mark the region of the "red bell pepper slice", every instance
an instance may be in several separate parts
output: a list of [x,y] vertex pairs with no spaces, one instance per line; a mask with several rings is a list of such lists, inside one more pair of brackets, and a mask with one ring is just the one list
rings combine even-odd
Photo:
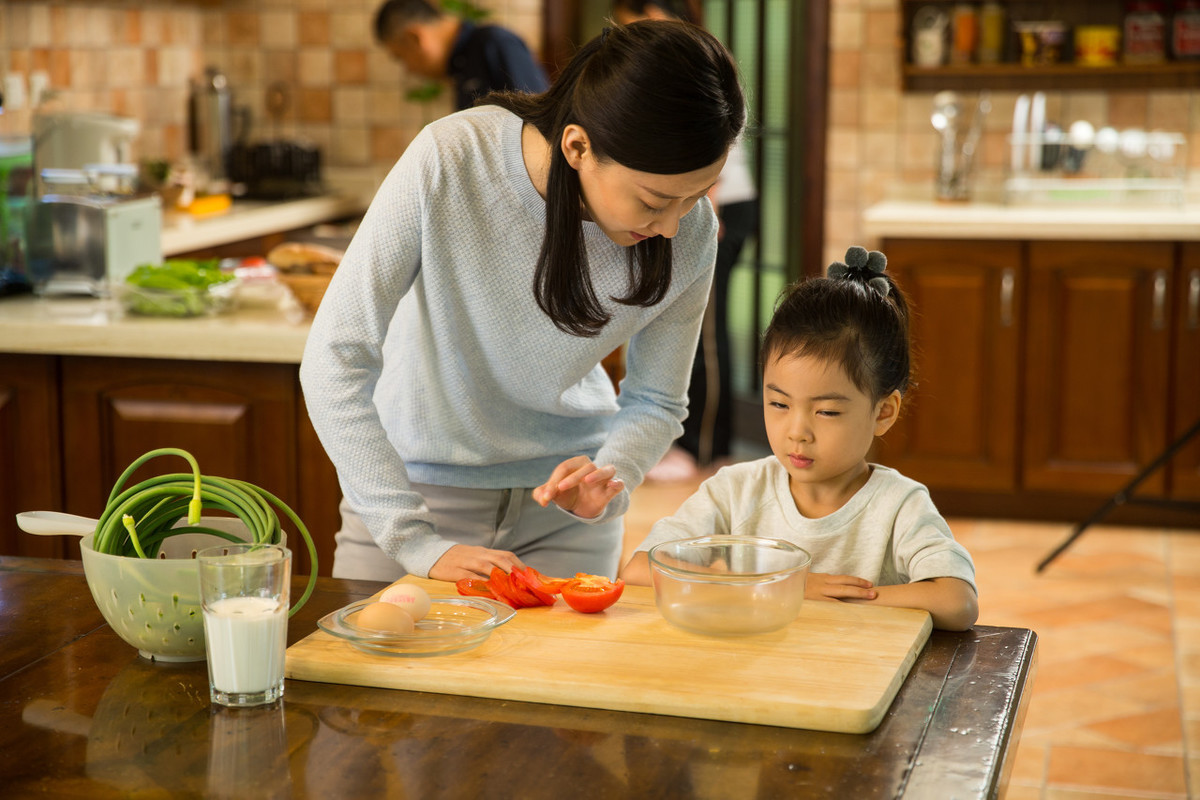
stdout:
[[605,577],[583,573],[577,573],[574,579],[568,580],[563,586],[561,592],[564,599],[570,607],[583,613],[593,613],[605,610],[614,604],[622,594],[625,585],[622,579],[611,581]]
[[485,597],[493,600],[498,599],[492,590],[487,580],[480,578],[467,578],[456,581],[456,587],[460,595],[467,596],[476,596]]

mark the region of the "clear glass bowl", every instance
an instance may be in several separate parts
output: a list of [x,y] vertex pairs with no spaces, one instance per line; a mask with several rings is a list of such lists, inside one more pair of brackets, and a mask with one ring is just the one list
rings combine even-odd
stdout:
[[657,607],[667,621],[683,630],[708,635],[731,636],[758,634],[780,629],[795,620],[801,608],[811,557],[807,551],[787,541],[760,537],[717,535],[662,543],[650,549],[649,554]]
[[325,616],[318,621],[318,627],[324,632],[347,641],[362,651],[373,654],[407,657],[422,657],[444,655],[466,651],[482,644],[494,629],[515,617],[514,609],[491,600],[475,597],[432,597],[431,608],[424,618],[416,623],[416,630],[410,634],[392,634],[359,627],[355,622],[357,613],[375,600],[366,600],[353,603]]
[[136,286],[126,283],[118,283],[113,286],[113,292],[125,313],[138,316],[157,316],[182,318],[222,313],[231,309],[235,303],[238,281],[233,280],[207,287],[190,287],[183,289],[161,289]]

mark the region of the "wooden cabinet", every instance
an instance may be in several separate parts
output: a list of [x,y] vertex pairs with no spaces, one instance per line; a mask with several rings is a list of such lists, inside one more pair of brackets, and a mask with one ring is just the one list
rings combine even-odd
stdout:
[[[883,242],[890,269],[911,300],[916,384],[906,399],[900,421],[881,442],[876,457],[931,487],[939,503],[949,497],[949,512],[1076,519],[1122,488],[1200,416],[1200,245],[1138,242],[962,241],[896,239]],[[1200,440],[1140,484],[1136,495],[1200,501]],[[1125,511],[1125,518],[1155,519],[1153,512]]]
[[[1173,375],[1174,379],[1173,406],[1170,435],[1172,440],[1176,440],[1200,421],[1200,243],[1186,243],[1182,248],[1174,295],[1176,299],[1173,351],[1175,355]],[[1200,435],[1196,435],[1173,460],[1168,489],[1168,496],[1176,500],[1200,499]]]
[[[1024,429],[1023,485],[1028,489],[1110,494],[1120,489],[1168,445],[1171,309],[1166,300],[1173,271],[1174,245],[1167,243],[1124,243],[1034,242],[1029,245],[1028,271],[1029,307]],[[1161,495],[1165,489],[1164,474],[1158,471],[1138,488],[1142,494]]]
[[1010,242],[984,242],[972,247],[967,259],[961,243],[899,240],[887,243],[888,266],[914,307],[911,322],[914,347],[915,383],[902,405],[902,421],[882,441],[888,462],[933,484],[951,484],[965,488],[994,491],[1011,490],[1016,486],[1016,446],[1012,433],[1017,425],[1019,335],[1022,310],[1016,282],[1020,259],[1020,245]]
[[[939,9],[950,19],[958,0],[899,0],[902,31],[901,68],[902,88],[907,91],[978,90],[987,88],[1001,90],[1097,90],[1194,88],[1200,85],[1200,62],[1167,60],[1161,63],[1135,64],[1118,63],[1111,66],[1086,66],[1075,63],[1072,36],[1074,29],[1081,25],[1124,25],[1125,0],[1064,0],[1049,4],[1036,0],[998,0],[1004,11],[1004,46],[1000,63],[944,63],[939,66],[922,67],[913,63],[914,19],[920,9],[931,6]],[[1027,65],[1021,63],[1019,42],[1013,27],[1013,21],[1033,22],[1047,20],[1063,21],[1068,27],[1058,63]],[[1170,16],[1166,12],[1166,27],[1169,40]],[[967,3],[978,12],[981,3]],[[947,54],[951,32],[947,26]]]
[[60,408],[57,386],[57,360],[52,356],[16,354],[0,354],[0,553],[36,557],[59,558],[67,555],[67,541],[62,537],[44,537],[27,534],[16,528],[15,515],[24,511],[61,509],[63,504],[59,422]]
[[[246,363],[88,357],[39,357],[25,367],[30,372],[17,395],[21,411],[45,404],[47,418],[23,433],[26,447],[40,445],[39,456],[21,460],[37,467],[38,474],[22,474],[21,465],[11,463],[20,451],[3,440],[0,456],[8,460],[1,473],[25,487],[19,510],[46,508],[95,517],[102,512],[113,484],[128,465],[147,451],[162,447],[179,447],[194,454],[204,474],[248,480],[280,498],[305,522],[318,546],[319,573],[330,575],[334,534],[341,525],[337,511],[340,494],[335,471],[316,439],[303,407],[296,364]],[[131,479],[131,483],[163,473],[189,471],[183,461],[165,457],[148,462]],[[310,561],[302,542],[291,540],[298,574],[308,574]],[[27,357],[2,355],[5,367]],[[19,552],[5,542],[3,552]],[[78,557],[77,546],[65,554]],[[58,406],[62,405],[60,438]],[[5,383],[13,379],[6,368]]]

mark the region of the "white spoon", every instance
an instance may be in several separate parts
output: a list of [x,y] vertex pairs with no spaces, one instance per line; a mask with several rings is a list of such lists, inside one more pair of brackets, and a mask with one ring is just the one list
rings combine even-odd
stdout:
[[98,520],[68,513],[44,511],[31,511],[16,514],[17,523],[19,528],[28,533],[38,535],[59,535],[84,536],[92,534],[95,530]]

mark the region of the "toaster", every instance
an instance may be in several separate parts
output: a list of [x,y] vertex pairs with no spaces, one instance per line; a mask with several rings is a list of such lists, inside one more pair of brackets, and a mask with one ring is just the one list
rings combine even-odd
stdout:
[[28,249],[28,270],[33,291],[40,295],[63,294],[107,296],[110,284],[122,281],[137,265],[162,262],[161,234],[162,222],[161,197],[157,194],[137,196],[121,195],[52,195],[44,195],[33,207],[29,226]]

